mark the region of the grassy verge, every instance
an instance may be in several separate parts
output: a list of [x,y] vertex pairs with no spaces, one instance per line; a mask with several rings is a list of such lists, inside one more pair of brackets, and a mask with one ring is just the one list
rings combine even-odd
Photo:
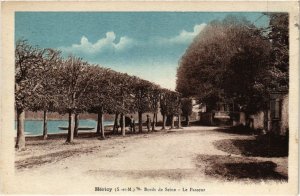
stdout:
[[245,156],[266,157],[287,157],[288,155],[288,140],[284,137],[268,135],[261,135],[263,136],[258,136],[254,139],[243,140],[239,139],[231,139],[215,141],[214,144],[216,148],[225,152],[238,155],[240,154]]
[[203,163],[205,168],[205,175],[216,178],[222,180],[228,181],[241,180],[249,180],[253,181],[272,180],[287,181],[288,179],[287,174],[277,172],[276,170],[277,164],[271,161],[260,161],[256,159],[252,158],[244,157],[237,157],[222,155],[198,155],[196,159],[196,163],[197,167],[203,167]]

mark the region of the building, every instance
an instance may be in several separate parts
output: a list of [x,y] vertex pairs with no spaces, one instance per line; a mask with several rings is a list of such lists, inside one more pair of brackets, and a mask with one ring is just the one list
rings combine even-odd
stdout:
[[235,107],[234,103],[230,103],[218,102],[215,110],[209,111],[205,111],[200,113],[200,120],[201,124],[206,125],[211,125],[215,126],[224,125],[236,126],[241,125],[248,125],[252,128],[258,130],[262,130],[263,133],[271,132],[278,135],[287,135],[289,130],[288,117],[288,105],[289,101],[287,91],[281,90],[283,91],[274,91],[270,93],[268,105],[266,110],[258,112],[257,114],[251,115],[247,118],[245,113],[241,112],[239,108]]
[[288,133],[289,126],[288,121],[288,105],[289,101],[287,92],[285,91],[275,91],[270,94],[268,110],[264,111],[262,111],[254,115],[251,115],[252,120],[253,118],[253,123],[252,128],[257,129],[261,129],[267,132],[271,132],[276,134],[279,135],[287,135]]

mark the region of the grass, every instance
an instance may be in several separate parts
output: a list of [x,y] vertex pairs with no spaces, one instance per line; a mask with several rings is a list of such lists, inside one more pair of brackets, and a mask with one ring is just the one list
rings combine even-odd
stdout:
[[[267,134],[265,135],[260,135],[247,139],[226,139],[215,141],[213,143],[215,147],[219,150],[229,153],[229,155],[198,155],[197,160],[198,164],[202,162],[205,166],[205,175],[211,176],[223,180],[229,181],[245,179],[246,180],[254,180],[258,181],[265,180],[272,180],[287,181],[288,179],[287,165],[288,149],[288,137],[271,134]],[[235,128],[229,128],[227,129],[222,129],[217,131],[242,135],[252,135],[251,130],[239,130]],[[231,156],[235,154],[240,156]]]
[[268,134],[268,135],[257,136],[255,139],[242,140],[240,139],[228,139],[216,141],[215,140],[214,144],[216,148],[225,152],[238,155],[241,154],[245,156],[262,157],[287,157],[288,155],[288,141],[286,137],[276,136]]
[[203,167],[203,162],[205,169],[205,175],[217,178],[223,180],[227,181],[242,180],[253,180],[257,181],[268,180],[272,180],[287,181],[288,179],[287,174],[280,173],[274,169],[278,166],[274,162],[268,161],[260,161],[256,159],[252,158],[244,157],[235,157],[224,155],[198,155],[196,159],[197,167]]

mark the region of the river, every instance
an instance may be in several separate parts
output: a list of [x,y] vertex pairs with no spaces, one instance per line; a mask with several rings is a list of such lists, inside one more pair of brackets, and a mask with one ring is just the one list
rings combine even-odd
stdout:
[[[25,123],[25,135],[42,135],[43,133],[43,121],[41,120],[26,120]],[[48,120],[47,124],[48,132],[49,133],[65,133],[68,131],[59,129],[59,127],[68,127],[68,121],[66,120]],[[87,119],[84,120],[79,120],[79,127],[93,127],[95,130],[97,123],[95,120]],[[112,125],[113,123],[113,121],[104,121],[104,125]],[[17,124],[15,121],[15,130],[17,125]],[[79,131],[83,131],[85,130],[81,130]]]

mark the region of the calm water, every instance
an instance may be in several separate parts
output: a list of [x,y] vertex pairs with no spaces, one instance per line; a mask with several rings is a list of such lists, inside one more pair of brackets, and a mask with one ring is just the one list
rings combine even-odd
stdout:
[[[25,134],[28,135],[42,135],[43,133],[43,121],[41,120],[26,120],[25,123]],[[68,131],[66,130],[61,130],[57,127],[67,127],[68,125],[68,121],[66,120],[48,120],[47,127],[48,129],[48,133],[65,133]],[[79,120],[79,127],[92,127],[96,128],[97,122],[94,120]],[[104,125],[112,125],[113,123],[113,121],[104,121]],[[15,130],[16,128],[17,123],[15,121]],[[86,130],[79,130],[81,132]]]

